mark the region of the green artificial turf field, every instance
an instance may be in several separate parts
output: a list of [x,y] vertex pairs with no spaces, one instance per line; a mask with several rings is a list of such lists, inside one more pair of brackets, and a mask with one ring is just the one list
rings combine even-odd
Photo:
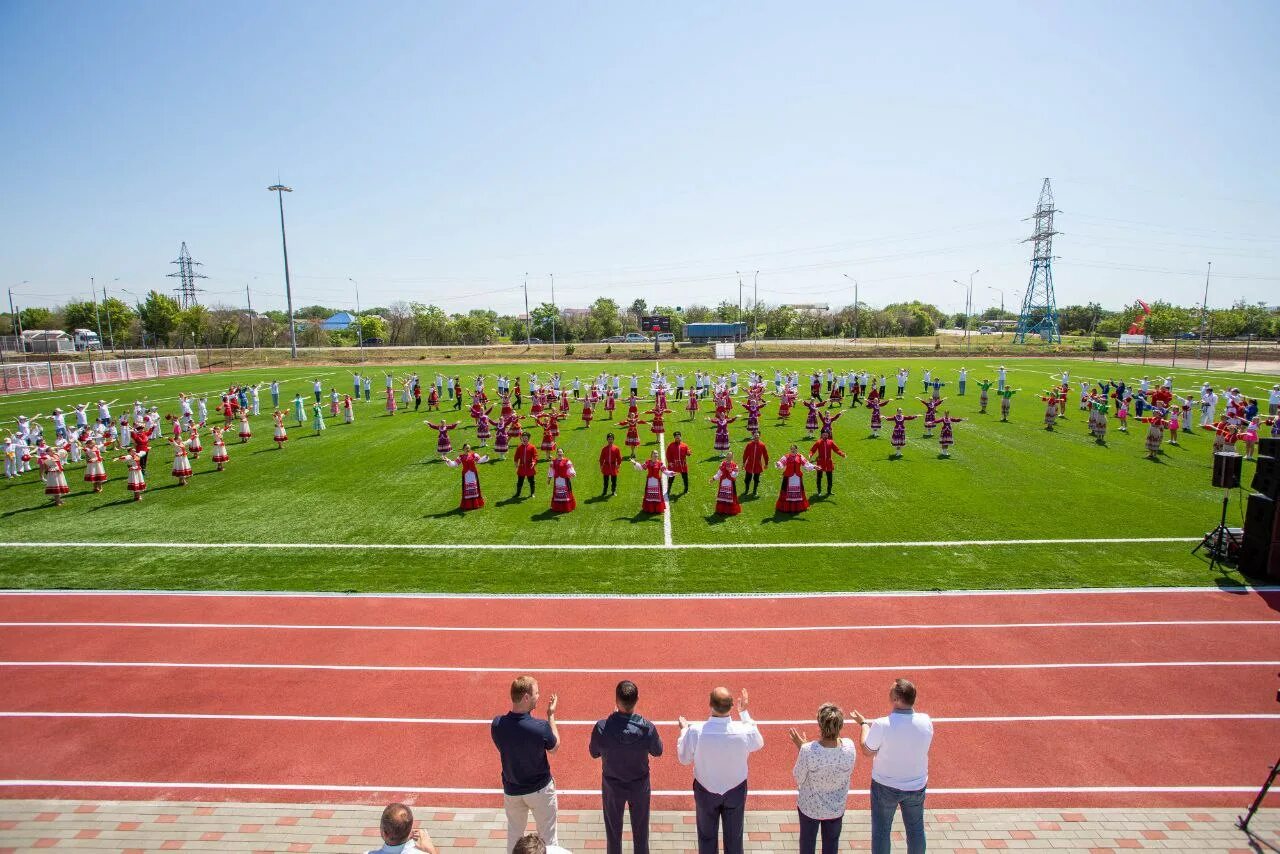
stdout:
[[[945,408],[961,418],[951,459],[941,459],[919,420],[910,423],[904,459],[891,460],[888,428],[871,440],[866,408],[846,409],[834,436],[849,458],[837,462],[835,494],[796,516],[774,516],[779,472],[767,471],[759,494],[737,518],[716,518],[710,478],[718,464],[705,402],[697,423],[673,399],[666,429],[682,429],[693,451],[690,492],[672,501],[669,548],[665,547],[664,518],[639,514],[644,476],[624,466],[617,497],[601,501],[597,454],[607,429],[601,408],[591,429],[583,429],[576,406],[559,440],[576,464],[578,509],[567,516],[548,513],[549,489],[541,480],[536,498],[510,502],[515,472],[510,459],[481,466],[486,508],[458,513],[459,472],[435,461],[435,432],[422,425],[426,412],[384,415],[379,367],[372,402],[359,404],[354,425],[335,418],[320,436],[290,420],[290,440],[282,451],[273,447],[267,390],[251,443],[240,446],[229,431],[231,460],[225,473],[213,472],[209,438],[188,487],[176,487],[167,446],[154,449],[145,501],[131,502],[122,464],[111,464],[105,493],[94,496],[82,479],[83,464],[67,466],[72,492],[63,508],[50,507],[35,473],[0,485],[0,515],[4,529],[0,587],[628,593],[989,588],[1199,584],[1241,580],[1188,553],[1195,542],[1137,543],[968,544],[964,541],[1197,537],[1217,523],[1221,494],[1209,484],[1211,436],[1200,430],[1149,462],[1143,450],[1144,425],[1132,421],[1127,436],[1111,426],[1106,447],[1094,443],[1073,395],[1055,432],[1044,431],[1039,393],[1065,365],[1074,379],[1142,376],[1143,368],[1103,362],[1008,361],[1010,384],[1025,391],[1014,398],[1011,423],[1000,423],[998,398],[979,416],[977,379],[994,377],[994,367],[971,361],[968,396],[955,396],[956,359],[836,362],[890,375],[902,364],[913,373],[903,409],[920,414],[920,373],[928,366],[947,380]],[[341,368],[236,371],[69,392],[37,392],[0,398],[0,416],[6,420],[104,396],[127,402],[144,394],[164,412],[177,412],[177,392],[217,392],[232,384],[280,379],[283,403],[299,390],[309,399],[314,376],[346,393],[351,377]],[[475,373],[517,375],[557,368],[585,379],[601,369],[645,374],[652,362],[445,366],[469,385]],[[761,431],[774,459],[793,441],[805,451],[803,406],[783,424],[771,397]],[[1180,369],[1175,388],[1192,389],[1205,379],[1260,394],[1275,378]],[[743,360],[714,363],[663,363],[670,376],[699,367],[742,372],[774,365]],[[463,410],[454,437],[456,450],[475,435]],[[715,543],[792,544],[786,548],[684,548]],[[433,381],[437,366],[418,364],[396,369]],[[150,543],[142,548],[86,548],[65,543]],[[1233,495],[1229,522],[1239,526],[1244,505]],[[777,363],[807,376],[815,361]],[[745,439],[742,419],[730,429],[737,448]],[[540,549],[474,548],[513,544],[549,546]],[[644,454],[657,446],[643,427]],[[560,543],[597,548],[559,549]]]

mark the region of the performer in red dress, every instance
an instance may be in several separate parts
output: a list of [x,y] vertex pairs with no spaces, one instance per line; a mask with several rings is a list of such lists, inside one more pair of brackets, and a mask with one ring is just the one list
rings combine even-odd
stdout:
[[188,478],[192,475],[192,469],[188,454],[187,446],[183,441],[170,439],[170,443],[174,449],[174,460],[171,473],[177,478],[179,486],[186,486]]
[[[683,486],[683,494],[687,494],[689,488],[688,473],[688,463],[691,453],[689,446],[683,441],[681,431],[676,431],[672,442],[668,444],[665,450],[666,467],[670,472],[681,475]],[[669,486],[668,487],[668,497],[670,497]]]
[[535,496],[536,476],[536,467],[539,455],[538,450],[532,443],[529,432],[523,432],[514,453],[514,461],[516,466],[517,482],[517,490],[514,497],[519,498],[524,483],[527,479],[530,489],[530,497]]
[[452,443],[449,437],[449,432],[459,427],[460,423],[447,424],[442,418],[439,423],[435,423],[428,420],[424,420],[424,424],[437,431],[437,453],[442,460],[452,449]]
[[146,487],[144,457],[140,455],[136,448],[117,458],[116,461],[125,461],[128,467],[127,488],[134,496],[134,501],[141,501]]
[[45,485],[44,493],[52,497],[54,506],[62,506],[66,496],[70,491],[64,472],[64,461],[67,453],[61,449],[49,449],[48,453],[39,458],[39,466]]
[[273,439],[276,444],[276,449],[281,449],[286,441],[288,440],[287,431],[284,425],[285,412],[279,410],[275,410],[272,416],[274,424],[274,430]]
[[85,452],[86,466],[84,476],[85,481],[93,484],[93,492],[100,493],[103,489],[103,485],[108,478],[103,459],[102,450],[91,437],[85,444]]
[[548,479],[552,486],[551,510],[557,512],[569,512],[575,510],[576,502],[572,487],[572,480],[576,476],[576,472],[571,461],[564,454],[564,449],[557,449],[555,458],[550,463],[548,474]]
[[475,454],[469,444],[464,444],[463,450],[454,460],[444,456],[444,462],[451,467],[461,467],[462,471],[461,497],[459,507],[463,511],[481,508],[485,505],[479,482],[477,465],[488,461],[488,457]]
[[775,504],[775,513],[796,513],[808,509],[809,503],[803,484],[803,471],[812,471],[816,469],[799,451],[796,445],[792,444],[788,452],[776,461],[775,466],[783,472],[779,496]]
[[742,509],[738,500],[736,484],[739,473],[739,466],[733,459],[731,454],[722,462],[717,472],[709,480],[717,485],[717,495],[715,507],[715,513],[722,515],[738,515]]
[[759,486],[760,476],[770,459],[768,449],[760,439],[758,430],[752,430],[751,439],[744,448],[742,466],[746,473],[744,484],[744,495],[749,488],[752,497],[756,495]]
[[618,426],[627,428],[627,432],[625,442],[630,451],[629,459],[635,461],[635,448],[640,445],[640,441],[638,433],[638,425],[648,423],[646,420],[639,420],[633,413],[624,421],[618,423]]
[[828,496],[832,495],[833,483],[834,457],[838,456],[843,458],[847,455],[840,449],[832,439],[824,437],[817,440],[811,448],[810,458],[817,469],[817,495],[821,495],[823,478],[826,474]]
[[211,428],[213,439],[213,453],[212,460],[216,465],[216,471],[223,471],[225,467],[225,463],[229,461],[229,455],[226,446],[224,435],[227,429],[215,426]]
[[649,459],[643,462],[632,460],[633,465],[639,470],[644,471],[646,475],[644,495],[642,503],[642,512],[655,514],[664,512],[666,508],[664,483],[663,476],[670,473],[659,459],[659,452],[654,450]]
[[600,497],[616,495],[617,479],[622,458],[621,450],[615,443],[615,435],[611,432],[606,435],[606,443],[599,454],[599,464],[603,479],[603,490]]

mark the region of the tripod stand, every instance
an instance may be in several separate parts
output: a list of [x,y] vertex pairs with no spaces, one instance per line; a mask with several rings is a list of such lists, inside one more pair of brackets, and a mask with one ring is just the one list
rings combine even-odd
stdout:
[[1271,768],[1269,776],[1259,791],[1255,799],[1244,816],[1237,819],[1236,826],[1244,832],[1249,833],[1249,823],[1259,808],[1280,771],[1280,759]]
[[1214,530],[1206,535],[1203,539],[1192,551],[1193,556],[1203,548],[1207,547],[1211,558],[1210,569],[1226,565],[1227,551],[1227,545],[1230,535],[1226,524],[1230,495],[1230,489],[1223,489],[1223,495],[1220,522]]

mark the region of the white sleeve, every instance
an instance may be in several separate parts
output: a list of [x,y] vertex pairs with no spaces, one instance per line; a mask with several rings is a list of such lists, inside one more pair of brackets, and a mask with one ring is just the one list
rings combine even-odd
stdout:
[[885,723],[879,720],[871,721],[871,726],[868,732],[864,743],[867,748],[871,750],[878,750],[882,747],[884,740],[884,731],[886,727]]

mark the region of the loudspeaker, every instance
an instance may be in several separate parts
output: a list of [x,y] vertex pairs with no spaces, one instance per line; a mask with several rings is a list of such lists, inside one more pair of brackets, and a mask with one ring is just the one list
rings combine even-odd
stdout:
[[1257,456],[1255,472],[1251,482],[1251,488],[1255,491],[1272,498],[1280,497],[1280,466],[1275,456],[1266,455]]
[[1238,565],[1243,573],[1256,577],[1265,576],[1280,577],[1280,521],[1277,517],[1280,504],[1275,499],[1262,495],[1249,495],[1246,509],[1244,537],[1239,553]]
[[1212,477],[1212,485],[1217,488],[1228,489],[1236,488],[1240,485],[1242,461],[1241,455],[1237,453],[1227,452],[1214,453]]
[[1274,458],[1280,458],[1280,437],[1260,437],[1257,444],[1257,452],[1260,454],[1270,456]]

